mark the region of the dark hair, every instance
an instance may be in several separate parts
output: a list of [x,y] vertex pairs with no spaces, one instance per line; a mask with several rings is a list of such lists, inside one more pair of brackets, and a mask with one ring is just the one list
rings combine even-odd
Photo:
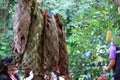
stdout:
[[13,56],[8,56],[4,58],[3,57],[2,61],[8,63],[12,63],[13,59]]
[[1,58],[0,65],[0,73],[7,73],[8,70],[7,65],[12,63],[13,62],[13,58],[15,57],[12,56],[8,56],[6,57],[2,59]]

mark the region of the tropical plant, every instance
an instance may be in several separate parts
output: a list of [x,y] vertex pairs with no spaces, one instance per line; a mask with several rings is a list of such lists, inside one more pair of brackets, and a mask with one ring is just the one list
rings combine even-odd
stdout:
[[[108,63],[109,62],[108,57],[110,43],[107,43],[105,40],[107,30],[115,30],[120,29],[120,16],[117,11],[116,12],[117,6],[113,3],[112,3],[108,0],[43,0],[38,0],[43,2],[41,3],[44,9],[48,11],[49,13],[53,13],[53,14],[57,13],[61,14],[65,27],[66,38],[67,44],[67,49],[69,53],[69,71],[74,73],[73,80],[85,79],[86,80],[96,80],[99,76],[103,76],[102,69],[102,67]],[[6,21],[3,17],[5,16],[0,17],[0,56],[1,58],[9,54],[10,52],[12,55],[12,50],[8,47],[12,44],[13,40],[13,20],[15,7],[16,3],[19,0],[6,0],[5,2],[9,1],[8,16]],[[2,12],[5,5],[4,6],[2,0],[0,3],[0,12]],[[108,76],[106,76],[106,78],[111,79],[112,75],[112,71],[111,70]],[[4,24],[6,24],[6,26],[4,29]]]

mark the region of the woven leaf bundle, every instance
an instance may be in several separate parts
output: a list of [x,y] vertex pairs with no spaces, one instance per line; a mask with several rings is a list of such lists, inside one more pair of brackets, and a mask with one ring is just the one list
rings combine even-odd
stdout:
[[58,66],[60,73],[60,75],[68,75],[68,55],[66,47],[66,43],[65,38],[64,28],[63,24],[61,20],[61,16],[58,14],[56,14],[55,17],[57,24],[58,31],[59,43],[59,59]]
[[15,14],[14,19],[14,28],[13,26],[14,32],[14,50],[16,53],[23,54],[25,50],[26,45],[28,38],[29,31],[29,27],[31,22],[30,23],[31,17],[31,13],[30,15],[31,11],[31,10],[29,2],[23,1],[21,0],[21,2],[20,0],[16,6]]
[[[59,75],[57,76],[68,76],[68,54],[67,52],[65,38],[64,27],[61,20],[60,15],[56,14],[55,16],[46,12],[43,12],[39,3],[38,3],[34,0],[29,1],[19,0],[19,1],[15,10],[14,25],[14,45],[13,50],[14,50],[16,54],[17,52],[15,62],[19,63],[20,64],[19,69],[26,70],[24,71],[28,72],[32,70],[34,74],[34,76],[33,80],[46,80],[45,75],[49,76],[48,80],[52,79],[51,78],[51,71]],[[20,9],[21,7],[22,5],[22,9]]]
[[46,24],[45,24],[43,32],[44,38],[44,63],[46,67],[46,71],[50,72],[54,71],[52,72],[56,71],[57,66],[59,57],[59,50],[58,35],[58,31],[56,23],[54,16],[55,15],[50,14],[52,15],[50,17],[47,13],[45,16],[45,18]]

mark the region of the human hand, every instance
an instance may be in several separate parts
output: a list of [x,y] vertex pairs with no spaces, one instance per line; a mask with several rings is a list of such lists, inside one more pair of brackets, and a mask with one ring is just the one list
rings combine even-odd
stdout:
[[107,73],[108,72],[108,68],[105,66],[103,69],[103,73]]

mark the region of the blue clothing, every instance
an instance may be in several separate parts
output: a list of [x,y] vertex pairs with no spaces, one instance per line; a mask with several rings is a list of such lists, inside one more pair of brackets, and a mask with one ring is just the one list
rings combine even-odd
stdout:
[[114,78],[114,80],[120,80],[120,78]]
[[[0,75],[0,80],[12,80],[8,74],[3,73],[1,74]],[[14,75],[17,80],[20,80],[17,74]]]
[[116,49],[116,53],[114,54],[116,54],[115,61],[115,66],[113,68],[113,75],[115,79],[116,80],[120,80],[120,47],[116,45],[115,44]]

